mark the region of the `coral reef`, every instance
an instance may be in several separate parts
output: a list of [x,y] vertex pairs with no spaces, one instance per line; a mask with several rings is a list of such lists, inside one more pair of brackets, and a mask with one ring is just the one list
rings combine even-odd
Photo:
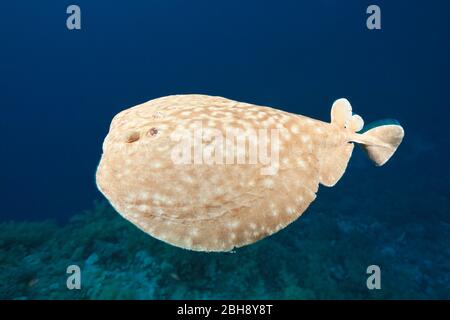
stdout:
[[[73,217],[68,224],[60,225],[50,221],[38,222],[5,222],[0,225],[0,299],[207,299],[211,298],[252,299],[426,299],[449,298],[450,286],[450,244],[449,193],[434,192],[433,185],[443,185],[442,179],[448,182],[448,176],[431,178],[426,185],[405,185],[394,175],[382,183],[378,183],[376,170],[355,170],[351,178],[344,179],[334,190],[321,188],[320,197],[299,220],[278,233],[253,245],[242,248],[233,253],[198,253],[170,246],[147,235],[122,218],[105,202],[96,202],[93,209]],[[373,264],[381,267],[381,290],[368,290],[366,286],[366,267]],[[66,268],[74,264],[81,267],[81,290],[69,290],[66,286],[67,277]],[[402,190],[395,187],[396,183],[403,185]]]

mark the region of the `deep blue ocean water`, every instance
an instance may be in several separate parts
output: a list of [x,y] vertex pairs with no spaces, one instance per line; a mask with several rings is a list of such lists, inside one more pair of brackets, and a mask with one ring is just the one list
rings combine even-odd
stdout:
[[[0,283],[0,298],[201,298],[216,297],[269,298],[449,298],[450,280],[450,190],[448,121],[450,114],[450,2],[443,0],[427,1],[213,1],[42,1],[19,1],[4,2],[0,19],[0,133],[1,139],[0,178],[1,210],[2,232],[0,236],[0,278],[11,279]],[[126,247],[117,233],[96,235],[89,217],[71,219],[87,209],[98,218],[98,233],[116,215],[109,209],[94,209],[93,200],[102,201],[103,197],[96,189],[94,175],[101,153],[101,145],[113,116],[119,111],[157,97],[182,93],[198,93],[223,96],[235,100],[270,106],[328,121],[332,102],[341,96],[349,99],[355,111],[368,122],[385,118],[396,118],[405,129],[405,139],[394,157],[382,168],[374,168],[359,149],[355,151],[346,174],[334,189],[320,188],[317,199],[301,219],[278,234],[231,256],[206,255],[182,251],[151,239],[119,219],[116,228],[132,234],[137,239]],[[55,284],[59,270],[74,261],[90,266],[91,287],[76,295]],[[378,261],[386,273],[386,289],[375,293],[365,287],[366,267]],[[80,5],[82,30],[67,30],[66,9],[69,4]],[[366,9],[372,3],[381,7],[382,30],[368,30]],[[136,275],[136,283],[148,283],[148,288],[134,287],[132,279],[126,294],[120,295],[117,288],[126,277],[126,270]],[[281,280],[272,282],[270,272],[282,272],[271,259],[287,261]],[[81,245],[75,241],[66,248],[63,233],[92,240]],[[247,274],[256,264],[259,269],[256,282]],[[247,291],[233,288],[232,277],[242,282]],[[93,288],[100,276],[109,286]],[[264,255],[278,249],[280,257]],[[283,283],[298,283],[288,291]],[[257,261],[268,261],[265,269]],[[153,272],[163,275],[155,281]],[[232,270],[237,261],[242,267]],[[51,269],[43,273],[41,265]],[[140,274],[141,267],[149,272]]]

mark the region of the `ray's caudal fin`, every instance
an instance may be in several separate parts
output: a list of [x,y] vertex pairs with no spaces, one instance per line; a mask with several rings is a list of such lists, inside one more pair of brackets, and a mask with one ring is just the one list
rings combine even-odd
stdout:
[[384,165],[396,151],[404,136],[404,130],[396,120],[387,119],[387,120],[378,121],[370,124],[364,130],[362,134],[356,134],[352,140],[360,145],[367,154],[369,158],[373,161],[375,165],[380,166]]
[[[361,117],[357,115],[352,115],[351,111],[352,109],[350,103],[345,99],[338,99],[333,105],[331,117],[332,117],[332,122],[342,125],[354,132],[349,141],[358,143],[367,154],[369,158],[373,161],[375,165],[380,166],[384,165],[396,151],[404,136],[404,130],[396,120],[384,120],[371,123],[363,129],[364,124],[364,123]],[[362,129],[364,130],[360,133],[355,133],[361,130]]]

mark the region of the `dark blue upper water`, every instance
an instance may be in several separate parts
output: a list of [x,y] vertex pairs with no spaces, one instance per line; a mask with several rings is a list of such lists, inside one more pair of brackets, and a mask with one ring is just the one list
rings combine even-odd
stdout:
[[[70,31],[65,27],[67,2],[55,1],[46,2],[16,1],[4,5],[0,24],[1,52],[0,98],[2,109],[0,132],[2,137],[1,178],[2,209],[2,217],[16,219],[63,218],[91,205],[93,199],[100,197],[94,185],[94,173],[101,151],[101,144],[111,119],[118,111],[156,97],[177,93],[199,93],[219,95],[238,100],[272,106],[322,119],[328,119],[331,104],[336,98],[347,97],[355,109],[367,121],[388,117],[398,119],[406,129],[406,143],[417,144],[414,148],[435,147],[429,156],[439,153],[439,160],[448,159],[448,134],[446,128],[449,114],[450,34],[449,1],[436,1],[432,3],[403,1],[378,1],[382,11],[382,30],[370,31],[366,28],[366,1],[341,2],[335,1],[291,1],[266,3],[259,1],[225,1],[212,3],[208,1],[94,1],[78,1],[82,14],[82,30]],[[408,161],[407,146],[402,146],[397,157],[404,157],[405,163],[400,159],[393,161],[392,166],[406,167],[423,179],[427,178],[430,163]]]

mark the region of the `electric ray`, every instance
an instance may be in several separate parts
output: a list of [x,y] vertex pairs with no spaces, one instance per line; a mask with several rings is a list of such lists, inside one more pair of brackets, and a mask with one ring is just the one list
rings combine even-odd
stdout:
[[96,174],[96,181],[99,189],[122,216],[150,235],[175,246],[198,251],[227,251],[253,243],[278,231],[297,219],[315,198],[319,184],[332,187],[344,174],[355,143],[359,144],[376,165],[381,166],[391,157],[401,142],[404,134],[402,127],[392,120],[358,134],[363,127],[362,117],[352,114],[351,104],[345,98],[335,101],[331,110],[331,122],[325,122],[271,108],[205,95],[173,95],[152,100],[123,111],[115,116],[103,144],[103,152]]

